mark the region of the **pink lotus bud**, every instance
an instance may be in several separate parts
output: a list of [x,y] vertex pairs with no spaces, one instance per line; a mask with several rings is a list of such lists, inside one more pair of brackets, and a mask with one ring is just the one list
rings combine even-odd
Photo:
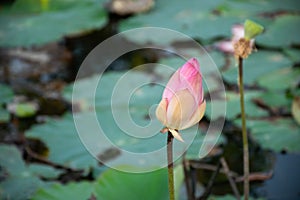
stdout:
[[177,130],[181,130],[186,129],[194,125],[200,121],[203,116],[205,111],[206,105],[204,98],[202,83],[202,76],[200,71],[199,64],[196,58],[192,58],[176,71],[170,79],[163,93],[161,102],[159,104],[156,110],[156,115],[159,121],[161,121],[173,135],[177,139],[183,141]]

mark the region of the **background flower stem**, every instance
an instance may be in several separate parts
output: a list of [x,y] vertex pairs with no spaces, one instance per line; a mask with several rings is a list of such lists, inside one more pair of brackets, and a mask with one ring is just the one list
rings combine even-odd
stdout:
[[168,181],[169,195],[169,199],[171,200],[175,200],[174,191],[174,178],[173,161],[173,136],[171,132],[169,131],[168,130],[167,147],[167,152],[168,170]]
[[238,75],[240,99],[241,114],[242,122],[242,127],[243,147],[243,151],[244,171],[244,199],[247,200],[248,200],[249,196],[249,157],[248,140],[246,126],[245,110],[244,99],[244,94],[243,75],[243,58],[239,57],[238,64]]

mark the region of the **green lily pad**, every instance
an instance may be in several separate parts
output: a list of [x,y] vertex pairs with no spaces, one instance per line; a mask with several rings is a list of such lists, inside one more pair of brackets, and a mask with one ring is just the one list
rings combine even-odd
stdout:
[[[189,49],[182,49],[182,55],[186,56],[187,57],[199,57],[199,61],[201,72],[204,74],[208,74],[214,70],[211,66],[212,64],[210,63],[214,62],[217,68],[220,69],[225,65],[225,58],[222,53],[221,53],[217,51],[207,52],[209,56],[212,60],[207,59],[205,56],[201,57],[202,55],[197,50]],[[182,58],[178,57],[172,57],[166,58],[159,60],[158,64],[166,65],[171,68],[175,70],[176,70],[180,67],[187,61]],[[166,72],[168,77],[172,74],[170,74],[170,70],[169,73],[164,71],[165,72],[159,71],[161,67],[155,67],[155,72],[160,74],[161,75],[165,75]]]
[[[56,184],[48,188],[41,189],[34,195],[33,200],[41,200],[39,199],[48,200],[73,199],[88,199],[93,196],[97,199],[125,199],[138,200],[143,199],[148,200],[156,199],[160,200],[168,199],[167,170],[163,169],[148,173],[136,174],[120,172],[112,169],[108,169],[103,173],[100,176],[95,182],[89,182],[71,183],[66,185]],[[175,191],[177,197],[178,195],[180,186],[183,181],[183,173],[182,166],[177,166],[174,171],[175,176]],[[144,184],[140,184],[142,179]]]
[[289,0],[285,1],[277,0],[268,1],[270,0],[257,1],[253,0],[239,1],[232,0],[228,1],[225,1],[218,6],[217,9],[219,12],[227,14],[233,14],[238,15],[245,16],[245,19],[248,16],[256,16],[262,13],[274,12],[283,11],[299,11],[298,1],[296,0]]
[[290,88],[296,88],[298,84],[300,81],[300,69],[291,67],[286,67],[288,68],[279,69],[270,73],[266,74],[264,77],[260,77],[258,80],[258,84],[263,87],[272,90],[284,90]]
[[[247,18],[251,19],[265,26],[270,24],[271,20],[257,16],[270,12],[287,11],[299,11],[297,0],[288,0],[286,3],[279,0],[271,1],[255,1],[251,0],[245,1],[216,1],[210,2],[199,0],[201,1],[189,1],[187,4],[179,0],[173,1],[171,7],[169,3],[162,0],[157,0],[154,9],[150,12],[133,16],[120,23],[120,30],[123,31],[134,28],[147,27],[161,27],[175,30],[194,38],[202,39],[202,41],[209,41],[218,37],[231,37],[230,27],[235,24],[240,24]],[[166,34],[167,35],[157,33],[157,37],[149,37],[149,33],[145,32],[145,34],[133,35],[126,35],[126,38],[137,43],[142,44],[149,42],[153,42],[164,45],[169,44],[180,39]],[[152,35],[156,33],[151,33]],[[258,41],[263,41],[262,39]]]
[[[278,152],[285,150],[292,152],[300,152],[300,145],[299,147],[300,140],[300,129],[296,122],[289,118],[287,119],[280,118],[273,120],[261,120],[263,119],[255,120],[247,120],[247,127],[249,128],[250,132],[254,139],[255,139],[265,148],[271,149]],[[241,124],[240,119],[234,122],[240,126]]]
[[4,104],[9,103],[13,98],[13,92],[10,87],[6,86],[7,85],[0,84],[0,97],[1,95],[0,102],[0,122],[5,122],[9,120],[9,112],[4,108]]
[[300,24],[300,16],[296,15],[284,15],[276,18],[274,22],[269,25],[266,29],[265,33],[260,37],[257,38],[257,43],[261,45],[269,47],[284,48],[288,47],[292,45],[299,45],[300,43],[300,37],[299,39],[300,32],[299,28]]
[[2,189],[1,194],[1,199],[11,199],[20,200],[29,199],[39,187],[44,187],[44,184],[36,177],[26,177],[26,174],[24,174],[24,177],[12,177],[5,181],[1,182],[0,186],[1,186]]
[[49,179],[53,179],[58,177],[62,172],[61,170],[55,169],[52,167],[45,165],[35,164],[32,164],[28,165],[28,170],[35,176],[44,178]]
[[[256,83],[259,78],[263,78],[272,71],[282,68],[291,66],[293,64],[292,63],[287,57],[280,53],[276,52],[259,50],[258,52],[255,52],[248,57],[248,58],[244,60],[244,84],[248,85],[252,85]],[[233,67],[223,73],[223,76],[226,82],[233,84],[237,84],[237,71],[238,71],[237,67]]]
[[[100,76],[96,75],[89,78],[83,79],[76,81],[76,91],[74,91],[75,94],[72,100],[73,90],[73,84],[71,84],[64,89],[63,95],[65,99],[71,101],[79,106],[79,111],[87,111],[93,108],[91,106],[98,107],[103,107],[107,108],[111,106],[111,100],[115,86],[125,73],[123,72],[115,72],[113,73],[106,73],[105,75],[101,76],[101,80],[99,81]],[[125,88],[131,88],[133,91],[137,86],[141,86],[140,83],[149,83],[153,82],[151,76],[148,74],[137,71],[133,73],[129,73],[128,78],[132,80],[120,85]],[[157,91],[156,95],[147,96],[144,100],[149,101],[142,104],[147,104],[154,103],[160,100],[160,95],[162,94],[163,88],[158,86],[154,86],[147,89],[151,90],[154,88],[160,88],[160,91]],[[115,104],[127,104],[129,99],[125,96],[119,95],[117,99],[113,100]],[[91,93],[89,89],[91,85],[96,85],[97,89],[96,94]],[[145,94],[141,95],[145,97]]]
[[78,183],[70,183],[66,185],[57,184],[53,184],[51,187],[43,189],[38,190],[34,195],[31,200],[49,200],[70,199],[88,199],[92,196],[93,188],[93,184],[89,182],[82,181]]
[[[47,146],[50,150],[48,159],[54,162],[76,168],[81,168],[88,169],[89,166],[95,166],[97,162],[87,151],[84,147],[80,140],[79,136],[77,134],[75,126],[73,120],[72,115],[68,114],[64,116],[63,120],[54,119],[50,119],[46,124],[33,126],[33,128],[26,132],[26,137],[38,138],[42,140]],[[58,144],[64,144],[62,145],[56,145]]]
[[284,91],[276,91],[272,90],[272,91],[263,92],[260,96],[257,97],[257,99],[261,100],[263,103],[272,108],[289,108],[291,105],[291,101],[293,101],[289,98],[287,96]]
[[[163,200],[164,199],[168,199],[168,191],[167,172],[165,168],[161,170],[144,174],[132,174],[124,173],[113,170],[108,170],[101,175],[98,180],[98,184],[96,188],[96,197],[99,199],[144,199],[159,199]],[[142,179],[145,184],[139,184]],[[113,192],[117,190],[117,193]]]
[[[0,46],[23,46],[40,45],[60,39],[65,35],[76,34],[104,26],[107,21],[107,17],[102,5],[103,1],[99,0],[95,1],[90,0],[84,1],[50,1],[44,5],[40,5],[43,1],[40,2],[33,1],[20,0],[13,4],[12,8],[8,8],[1,14],[0,23],[1,34],[0,35]],[[32,6],[25,6],[27,2],[29,5],[33,5],[33,3],[36,5],[29,9]]]
[[[262,92],[258,91],[246,91],[245,94],[245,104],[246,116],[251,117],[261,117],[268,116],[268,112],[257,106],[255,104],[252,100],[262,95]],[[226,118],[230,120],[237,118],[240,113],[241,113],[240,106],[240,101],[239,94],[237,93],[231,92],[227,92],[226,95],[226,101],[227,105],[226,112]],[[220,117],[224,116],[225,113],[214,113],[214,115],[212,115],[211,110],[211,106],[212,102],[207,102],[207,110],[206,114],[210,120],[215,120]],[[213,102],[216,107],[223,104],[223,100],[217,100]]]
[[27,0],[16,0],[9,8],[7,12],[11,12],[16,14],[19,13],[38,13],[55,11],[59,11],[59,10],[68,8],[70,5],[70,3],[76,3],[76,1],[72,0],[67,0],[69,1],[63,0],[54,0],[48,1],[50,0],[43,1]]
[[[213,14],[213,10],[216,10],[217,6],[224,1],[220,0],[214,1],[193,0],[186,3],[179,0],[172,1],[172,7],[168,2],[161,0],[157,0],[154,9],[150,12],[134,16],[120,23],[120,30],[123,31],[135,28],[152,26],[153,27],[161,27],[175,30],[194,38],[199,38],[207,40],[220,36],[225,36],[230,37],[230,28],[233,24],[238,23],[243,19],[239,16],[223,15],[220,16]],[[143,44],[149,42],[156,42],[159,44],[169,44],[179,39],[170,35],[164,35],[157,33],[159,37],[153,38],[146,37],[148,33],[145,32],[145,35],[126,35],[127,38],[138,43]],[[154,41],[149,41],[150,39],[156,40]]]
[[48,185],[49,184],[44,182],[39,179],[40,176],[44,178],[56,178],[61,172],[58,170],[45,166],[36,164],[27,166],[25,164],[21,157],[19,150],[15,146],[5,145],[3,143],[0,147],[0,167],[1,179],[0,184],[1,188],[0,199],[14,199],[18,200],[29,199],[38,188]]
[[0,122],[5,122],[9,121],[9,116],[10,116],[8,111],[2,108],[0,108]]
[[13,98],[13,93],[12,89],[8,86],[3,84],[0,84],[0,93],[1,97],[0,100],[0,104],[2,104],[10,102]]
[[287,48],[289,49],[284,49],[284,53],[294,62],[296,63],[300,63],[300,59],[299,54],[300,56],[300,50],[291,48]]
[[14,146],[7,145],[1,144],[0,146],[0,150],[1,152],[0,157],[1,169],[6,170],[6,171],[8,174],[8,176],[14,175],[18,175],[23,173],[26,169],[25,163],[23,161],[21,157],[21,155],[18,149]]

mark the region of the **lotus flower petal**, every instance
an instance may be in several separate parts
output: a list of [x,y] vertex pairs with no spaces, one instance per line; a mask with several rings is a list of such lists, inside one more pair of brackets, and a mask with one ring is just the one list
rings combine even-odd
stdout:
[[200,66],[196,58],[191,58],[193,59],[188,60],[185,64],[174,73],[167,84],[162,96],[162,99],[158,106],[156,111],[156,115],[158,119],[173,135],[177,140],[183,141],[178,131],[188,128],[194,125],[201,120],[205,112],[206,104],[204,99],[204,95],[202,83],[202,75],[200,71]]

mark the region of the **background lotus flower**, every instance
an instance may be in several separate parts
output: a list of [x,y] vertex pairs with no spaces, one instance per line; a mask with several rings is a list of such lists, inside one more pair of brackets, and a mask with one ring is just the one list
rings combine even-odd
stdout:
[[161,102],[159,104],[156,111],[156,115],[159,121],[167,127],[163,130],[169,130],[177,140],[184,141],[181,137],[178,132],[178,130],[182,130],[190,127],[199,122],[203,116],[206,108],[206,103],[204,99],[202,83],[202,77],[199,64],[196,58],[193,58],[188,61],[180,68],[176,71],[170,79],[163,93]]
[[[225,40],[217,43],[216,46],[218,49],[226,53],[230,53],[233,54],[234,52],[234,44],[240,40],[240,39],[244,37],[245,33],[244,26],[240,24],[235,24],[237,25],[233,25],[231,30],[232,32],[232,39],[230,40]],[[255,46],[254,45],[254,39],[251,39],[250,42],[251,47]]]

